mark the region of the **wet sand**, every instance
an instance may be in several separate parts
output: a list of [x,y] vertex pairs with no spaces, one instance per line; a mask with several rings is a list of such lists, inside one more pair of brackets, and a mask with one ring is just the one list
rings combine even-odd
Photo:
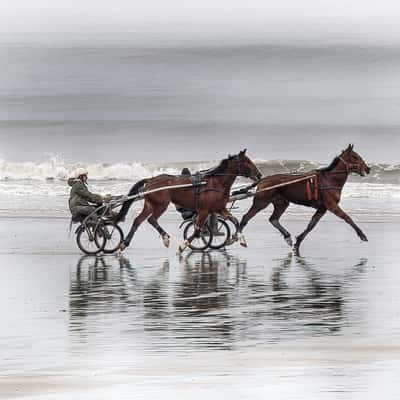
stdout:
[[[301,257],[293,256],[282,239],[262,216],[255,218],[246,233],[249,246],[246,250],[236,245],[223,252],[175,254],[180,236],[177,217],[169,214],[160,221],[173,236],[171,249],[164,249],[156,233],[147,225],[141,227],[131,248],[120,257],[110,256],[102,258],[82,257],[75,244],[73,235],[68,237],[68,221],[61,218],[0,218],[0,259],[2,268],[0,316],[2,323],[0,334],[0,398],[96,399],[125,398],[167,399],[181,396],[192,399],[221,397],[258,399],[359,399],[372,398],[397,399],[400,368],[400,275],[398,271],[398,221],[361,220],[360,225],[369,237],[369,243],[361,243],[349,227],[334,218],[325,218],[304,244]],[[285,219],[285,224],[291,232],[298,233],[305,227],[306,218]]]

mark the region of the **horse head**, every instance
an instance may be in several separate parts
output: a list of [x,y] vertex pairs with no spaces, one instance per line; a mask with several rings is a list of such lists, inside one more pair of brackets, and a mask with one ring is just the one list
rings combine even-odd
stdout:
[[365,175],[370,173],[370,169],[362,157],[358,153],[354,151],[354,144],[350,144],[346,149],[342,151],[341,155],[339,157],[341,161],[345,164],[346,168],[349,173],[353,172],[357,173],[361,176],[365,176]]
[[235,168],[239,176],[241,176],[252,179],[253,181],[257,182],[261,179],[262,175],[256,166],[246,155],[246,148],[237,154],[233,156],[229,156],[229,160],[235,164]]

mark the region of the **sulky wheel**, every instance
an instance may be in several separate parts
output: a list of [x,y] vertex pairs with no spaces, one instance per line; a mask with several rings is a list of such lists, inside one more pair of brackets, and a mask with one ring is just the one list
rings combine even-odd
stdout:
[[213,237],[209,247],[213,249],[220,249],[224,247],[229,239],[230,239],[231,232],[228,224],[221,218],[217,218],[216,220],[215,227],[211,228]]
[[[213,236],[207,224],[204,225],[199,235],[193,239],[189,246],[193,250],[201,251],[206,249],[210,244],[212,242]],[[191,222],[186,225],[183,234],[185,240],[186,240],[193,235],[194,231],[195,223]]]
[[121,244],[124,239],[124,235],[122,229],[117,225],[111,222],[107,222],[98,226],[96,231],[95,240],[98,244],[100,246],[105,237],[105,244],[103,248],[103,252],[107,254],[113,253],[119,249]]
[[82,225],[78,228],[76,239],[78,247],[86,254],[91,255],[95,255],[102,251],[106,243],[106,239],[104,235],[100,237],[97,237],[98,230],[95,223],[87,223]]

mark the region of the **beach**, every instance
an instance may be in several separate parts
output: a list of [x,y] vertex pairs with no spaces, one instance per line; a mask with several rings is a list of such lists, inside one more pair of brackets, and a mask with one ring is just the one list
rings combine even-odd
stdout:
[[[398,233],[400,224],[399,91],[400,46],[398,42],[375,42],[373,32],[361,40],[345,40],[341,25],[336,25],[338,36],[321,36],[316,28],[314,40],[301,35],[317,22],[315,18],[302,25],[289,18],[280,28],[298,28],[300,35],[282,36],[252,34],[221,25],[222,37],[202,27],[197,27],[208,34],[203,39],[190,32],[170,35],[160,30],[148,35],[130,23],[129,32],[27,32],[0,34],[0,53],[4,61],[0,73],[0,310],[0,398],[9,399],[191,399],[358,400],[383,398],[397,400],[400,365],[400,275],[398,271]],[[341,194],[341,206],[368,236],[369,242],[361,242],[349,225],[328,213],[303,242],[300,255],[296,257],[268,220],[272,209],[262,210],[245,228],[248,249],[235,244],[222,251],[175,254],[182,237],[181,219],[172,204],[158,222],[171,236],[171,248],[165,249],[157,232],[146,222],[140,227],[130,247],[120,255],[84,258],[75,243],[74,226],[69,234],[68,178],[77,167],[88,169],[88,187],[93,193],[123,195],[139,180],[162,174],[179,175],[184,167],[194,173],[217,165],[223,159],[244,150],[264,176],[280,173],[301,174],[328,166],[350,143],[372,171],[364,178],[352,173]],[[294,237],[305,229],[314,210],[291,205],[280,221]],[[239,220],[250,207],[251,199],[236,202],[232,211]],[[143,204],[139,201],[132,206],[123,227],[125,234]],[[250,182],[238,177],[233,189]],[[340,21],[329,15],[319,23]],[[95,5],[87,15],[95,21]],[[15,14],[9,21],[26,22]],[[362,28],[353,22],[356,36]],[[355,15],[366,8],[354,6]]]
[[[177,214],[170,212],[159,220],[172,237],[171,249],[165,249],[157,233],[146,223],[140,228],[130,248],[120,256],[82,257],[74,241],[74,235],[68,236],[68,219],[64,217],[2,217],[0,225],[1,242],[0,257],[2,268],[0,316],[3,322],[0,336],[1,398],[41,399],[174,398],[178,395],[191,399],[227,396],[231,398],[320,399],[396,398],[398,374],[400,368],[399,309],[400,304],[397,243],[398,221],[393,218],[354,217],[370,239],[363,244],[345,223],[331,216],[323,220],[304,243],[300,258],[294,255],[261,213],[249,225],[246,234],[248,249],[235,244],[223,251],[201,253],[185,252],[179,257],[176,250],[182,235]],[[309,220],[301,215],[283,218],[284,225],[294,234],[299,234]]]

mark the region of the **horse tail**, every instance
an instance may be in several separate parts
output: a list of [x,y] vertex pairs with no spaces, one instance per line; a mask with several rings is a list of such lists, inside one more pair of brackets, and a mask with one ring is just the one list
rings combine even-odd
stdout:
[[[124,220],[127,214],[130,207],[134,201],[134,199],[130,199],[126,201],[125,201],[122,206],[118,214],[115,219],[116,223],[120,222]],[[143,179],[139,181],[129,190],[128,196],[132,196],[138,194],[141,188],[147,183],[149,179]]]

